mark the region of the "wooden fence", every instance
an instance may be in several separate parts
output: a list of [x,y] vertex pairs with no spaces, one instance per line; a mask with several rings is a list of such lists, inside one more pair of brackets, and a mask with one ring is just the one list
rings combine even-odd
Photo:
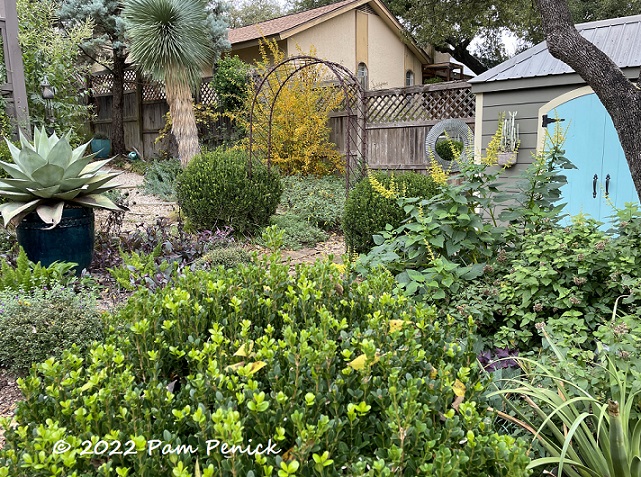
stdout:
[[[146,158],[150,158],[159,154],[161,150],[170,145],[156,143],[159,132],[165,125],[165,115],[169,111],[163,86],[157,83],[146,81],[132,70],[125,71],[123,119],[126,149],[131,150],[136,150]],[[93,122],[94,131],[110,136],[112,124],[112,91],[113,80],[111,74],[95,74],[92,78],[93,103],[95,108],[96,116]],[[209,78],[204,78],[195,101],[208,104],[215,101],[215,92],[209,85]]]
[[[373,169],[408,170],[425,170],[428,166],[425,153],[425,139],[430,129],[441,120],[453,118],[463,119],[472,129],[474,125],[475,99],[467,82],[450,82],[437,84],[391,89],[368,91],[365,94],[367,117],[366,127],[367,133],[368,166]],[[332,141],[342,150],[346,116],[341,113],[334,113],[330,119]]]
[[[368,160],[369,167],[377,169],[424,170],[428,167],[425,154],[425,138],[431,127],[443,119],[460,118],[473,128],[474,123],[475,101],[467,82],[445,83],[365,92],[367,119],[366,123]],[[136,149],[147,158],[158,154],[163,145],[154,143],[159,131],[165,126],[164,115],[168,111],[162,86],[144,81],[133,71],[126,71],[124,110],[125,142],[128,149]],[[95,75],[92,82],[97,118],[94,122],[95,131],[109,135],[111,127],[111,92],[112,80],[110,75]],[[329,123],[331,131],[330,137],[340,151],[344,151],[344,141],[347,118],[344,113],[336,112],[331,115]],[[215,102],[215,93],[204,80],[196,100],[206,104]]]

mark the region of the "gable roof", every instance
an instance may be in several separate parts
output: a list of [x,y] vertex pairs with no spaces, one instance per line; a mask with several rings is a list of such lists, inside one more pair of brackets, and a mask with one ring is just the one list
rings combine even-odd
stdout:
[[343,0],[343,1],[310,10],[284,16],[234,29],[229,30],[229,40],[232,45],[236,43],[267,37],[278,34],[286,34],[289,30],[316,19],[334,11],[342,7],[356,2],[358,0]]
[[[610,57],[620,68],[636,67],[641,66],[641,15],[630,16],[575,25],[580,34]],[[473,83],[483,83],[495,81],[510,80],[574,73],[573,69],[550,54],[544,41],[474,78],[468,82]]]
[[[383,3],[379,0],[344,0],[336,3],[313,9],[234,29],[228,30],[228,37],[233,49],[243,48],[245,41],[249,45],[254,44],[263,38],[269,39],[274,37],[278,40],[283,40],[291,36],[344,13],[362,6],[367,5],[382,18],[385,23],[391,28],[396,30],[400,33],[405,31],[402,25]],[[430,59],[426,52],[412,40],[407,42],[408,46],[424,63],[429,63]]]

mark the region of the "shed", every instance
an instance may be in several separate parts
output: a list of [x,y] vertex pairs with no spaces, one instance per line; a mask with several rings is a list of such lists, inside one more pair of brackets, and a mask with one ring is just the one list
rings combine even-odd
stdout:
[[[552,57],[547,48],[546,42],[542,42],[469,81],[476,96],[475,133],[475,150],[484,150],[497,128],[498,117],[501,112],[515,112],[521,140],[517,164],[504,172],[508,182],[522,172],[532,161],[532,155],[544,142],[546,126],[551,131],[555,124],[551,120],[560,119],[567,132],[565,145],[566,155],[578,169],[565,172],[569,183],[562,189],[563,201],[568,203],[565,211],[571,214],[586,213],[602,221],[612,214],[612,205],[622,207],[625,202],[638,201],[637,196],[621,146],[609,115],[592,90],[577,73],[563,62]],[[632,16],[580,24],[576,26],[581,35],[607,54],[632,81],[638,79],[641,62],[641,15]]]

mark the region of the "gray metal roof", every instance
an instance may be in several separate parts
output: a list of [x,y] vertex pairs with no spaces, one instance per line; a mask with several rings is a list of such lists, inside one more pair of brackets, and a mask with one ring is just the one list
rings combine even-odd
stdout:
[[[588,40],[604,52],[621,68],[641,66],[641,15],[631,16],[580,24],[576,25],[578,31]],[[468,81],[474,83],[540,77],[573,73],[574,70],[561,61],[554,58],[548,51],[546,42],[542,42],[476,77]]]

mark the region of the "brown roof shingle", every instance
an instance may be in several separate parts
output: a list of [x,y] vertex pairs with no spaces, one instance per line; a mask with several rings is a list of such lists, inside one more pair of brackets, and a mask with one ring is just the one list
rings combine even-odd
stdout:
[[322,16],[359,0],[344,0],[339,2],[318,8],[297,13],[254,24],[239,28],[229,30],[229,40],[232,45],[246,41],[253,40],[278,34],[299,26],[305,23],[316,19]]

